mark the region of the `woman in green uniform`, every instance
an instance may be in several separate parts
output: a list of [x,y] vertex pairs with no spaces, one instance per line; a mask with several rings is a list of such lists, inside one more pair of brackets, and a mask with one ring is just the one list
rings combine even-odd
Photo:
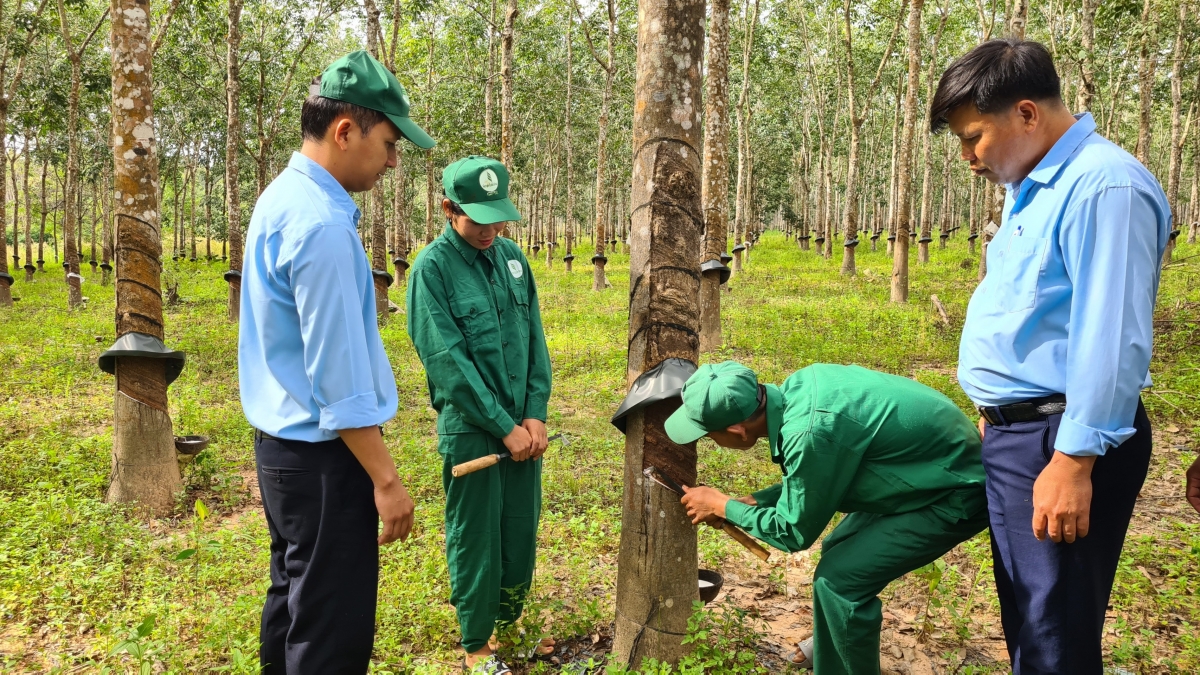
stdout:
[[[518,619],[533,576],[537,529],[541,505],[541,457],[547,446],[545,422],[551,386],[551,368],[541,321],[536,288],[528,262],[515,242],[500,236],[506,223],[521,218],[508,196],[509,174],[501,163],[485,157],[470,156],[448,166],[442,175],[445,198],[441,204],[449,222],[442,235],[421,252],[412,269],[407,298],[408,331],[426,371],[431,402],[438,414],[439,451],[442,455],[447,559],[451,581],[451,603],[455,606],[461,630],[465,670],[496,675],[510,672],[488,643],[497,625],[507,625]],[[494,466],[456,478],[450,473],[453,465],[505,451],[512,455]]]
[[882,605],[877,596],[890,581],[929,563],[984,529],[988,523],[979,433],[969,419],[944,395],[912,380],[855,366],[816,364],[794,373],[780,386],[760,385],[753,370],[731,361],[699,368],[682,389],[683,405],[664,424],[668,434],[675,443],[690,443],[706,435],[723,447],[748,449],[767,437],[771,459],[781,467],[782,482],[737,500],[708,487],[688,488],[682,501],[696,524],[721,517],[781,550],[798,551],[811,547],[837,511],[847,514],[825,539],[813,582],[813,637],[801,644],[797,660],[820,675],[870,675],[880,673],[879,652]]

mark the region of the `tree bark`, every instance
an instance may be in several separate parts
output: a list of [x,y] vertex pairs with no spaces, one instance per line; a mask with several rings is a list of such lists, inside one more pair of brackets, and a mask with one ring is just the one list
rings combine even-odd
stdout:
[[[729,121],[728,78],[730,33],[729,26],[729,0],[713,0],[707,40],[705,98],[705,122],[703,148],[701,200],[704,220],[704,249],[700,262],[720,261],[727,248],[728,208],[728,143]],[[722,343],[720,290],[721,270],[703,271],[700,283],[700,351],[705,352],[718,348]]]
[[1082,57],[1080,61],[1080,71],[1081,79],[1077,93],[1076,104],[1077,112],[1090,111],[1095,93],[1095,16],[1099,0],[1082,0],[1080,35],[1082,50]]
[[893,267],[890,290],[891,302],[907,302],[909,293],[908,273],[909,269],[910,192],[911,182],[912,144],[917,114],[917,100],[916,95],[919,82],[921,60],[920,45],[921,22],[924,0],[911,0],[907,27],[908,81],[904,107],[904,117],[898,169],[899,180],[897,190],[898,216],[896,220],[896,240],[894,244]]
[[749,142],[748,129],[752,112],[749,105],[750,68],[754,37],[760,10],[759,0],[754,0],[752,10],[747,0],[744,32],[742,84],[736,108],[738,123],[737,147],[738,155],[735,195],[734,241],[735,247],[732,271],[735,275],[742,270],[746,253],[746,229],[747,223],[746,194],[748,190],[748,168]]
[[513,144],[515,140],[513,136],[513,103],[514,89],[513,74],[514,28],[518,10],[517,0],[506,0],[505,9],[504,26],[501,38],[501,131],[500,147],[501,162],[512,176],[514,170],[513,161]]
[[[32,281],[35,268],[33,264],[31,232],[32,218],[32,197],[29,183],[31,154],[27,138],[24,156],[23,187],[24,199],[24,229],[25,251],[25,264],[24,269],[26,282]],[[14,239],[14,246],[17,244]]]
[[242,256],[242,239],[240,222],[239,153],[240,142],[240,47],[241,39],[240,22],[243,0],[228,0],[227,27],[226,92],[226,160],[225,164],[226,238],[228,245],[229,271],[237,273],[228,275],[227,317],[230,322],[238,322],[240,313],[240,299]]
[[567,12],[566,57],[566,86],[565,119],[564,128],[566,152],[565,163],[566,214],[564,223],[565,267],[567,274],[572,272],[574,238],[575,234],[575,196],[573,186],[574,173],[573,168],[572,114],[573,96],[573,30],[574,16],[569,8]]
[[[596,252],[593,257],[593,291],[603,291],[608,285],[605,270],[607,259],[605,255],[606,238],[612,234],[606,230],[607,209],[608,211],[607,170],[608,129],[615,70],[615,47],[614,43],[616,26],[615,0],[607,0],[607,58],[602,58],[595,49],[586,23],[581,20],[591,53],[605,74],[605,84],[597,126],[597,143],[593,238]],[[579,10],[577,3],[573,3],[578,14]]]
[[[633,136],[631,283],[627,383],[666,359],[676,357],[696,362],[699,355],[699,244],[702,225],[699,104],[705,6],[703,0],[640,0]],[[661,424],[678,404],[678,400],[656,403],[629,416],[626,439],[622,524],[618,568],[614,654],[616,662],[636,669],[647,656],[673,665],[689,650],[683,643],[693,602],[698,600],[696,532],[676,496],[642,477],[642,469],[651,463],[686,485],[696,485],[696,445],[677,446],[667,438]],[[681,64],[678,68],[661,68],[662,63]]]
[[1012,11],[1009,17],[1008,26],[1009,35],[1024,41],[1026,28],[1029,0],[1012,0]]
[[1151,42],[1153,38],[1155,18],[1152,14],[1152,0],[1144,0],[1143,11],[1141,17],[1140,28],[1143,32],[1140,41],[1139,66],[1138,74],[1139,88],[1139,127],[1135,154],[1138,161],[1149,167],[1152,121],[1152,92],[1157,60],[1151,53]]
[[[372,205],[371,222],[371,263],[373,271],[388,271],[384,184],[380,179],[369,192]],[[367,50],[378,61],[381,57],[378,41],[380,27],[380,11],[374,0],[363,0],[364,11],[366,16]],[[379,274],[373,274],[373,280],[377,320],[380,326],[386,325],[390,316],[387,278]]]
[[[431,243],[435,236],[435,214],[434,210],[440,201],[435,199],[435,175],[432,149],[424,150],[426,169],[426,209],[425,244]],[[435,26],[431,20],[429,40],[427,49],[426,94],[428,104],[426,108],[426,130],[431,129],[432,113],[435,36],[434,32]],[[505,166],[511,171],[511,156]],[[511,109],[511,100],[508,105]]]
[[[1171,74],[1171,115],[1170,148],[1167,187],[1168,202],[1172,210],[1174,227],[1178,228],[1182,221],[1183,213],[1178,200],[1182,167],[1184,136],[1182,117],[1182,66],[1186,56],[1185,29],[1188,1],[1180,0],[1178,10],[1178,21],[1173,54],[1173,62]],[[1163,264],[1171,261],[1177,238],[1169,238],[1163,257]]]
[[[115,202],[117,223],[116,328],[118,337],[130,332],[146,333],[161,340],[164,336],[160,288],[161,252],[158,205],[158,169],[154,137],[148,0],[113,0],[114,20],[111,25],[114,192],[120,196]],[[168,412],[165,360],[120,356],[116,362],[112,476],[106,499],[111,502],[137,502],[156,515],[168,514],[182,485],[173,442],[171,421]]]
[[858,173],[859,169],[862,126],[870,110],[874,95],[893,47],[896,36],[902,24],[907,1],[901,3],[896,23],[880,61],[877,72],[862,101],[861,110],[858,105],[856,86],[851,11],[851,0],[845,0],[843,13],[845,30],[843,43],[846,51],[846,73],[851,137],[844,194],[846,206],[843,224],[844,241],[841,274],[851,276],[856,274],[855,249],[857,245],[858,223]]

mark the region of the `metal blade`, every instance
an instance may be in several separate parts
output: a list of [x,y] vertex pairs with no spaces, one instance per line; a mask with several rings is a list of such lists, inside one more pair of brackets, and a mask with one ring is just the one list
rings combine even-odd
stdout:
[[685,494],[683,488],[676,482],[653,466],[648,466],[643,470],[643,474],[652,481],[658,484],[662,487],[682,497]]

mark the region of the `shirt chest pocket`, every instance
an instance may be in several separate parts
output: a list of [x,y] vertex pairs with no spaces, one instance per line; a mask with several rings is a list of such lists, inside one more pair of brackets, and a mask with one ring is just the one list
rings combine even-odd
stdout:
[[474,337],[495,329],[495,321],[492,315],[490,304],[482,291],[467,291],[458,293],[450,299],[450,309],[456,324],[465,336]]
[[996,291],[1000,294],[999,303],[1004,312],[1016,312],[1029,310],[1035,306],[1039,280],[1045,261],[1049,240],[1045,238],[1012,236],[1003,254],[1000,283],[996,284]]
[[525,282],[517,280],[509,283],[510,290],[513,304],[512,306],[515,313],[514,317],[519,329],[519,332],[522,338],[528,338],[530,333],[530,308],[528,294],[528,290],[525,286]]

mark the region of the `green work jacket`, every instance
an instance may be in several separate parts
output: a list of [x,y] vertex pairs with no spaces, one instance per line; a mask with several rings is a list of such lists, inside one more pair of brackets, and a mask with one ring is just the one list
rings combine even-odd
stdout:
[[758,507],[731,501],[725,506],[728,520],[783,551],[807,550],[820,535],[836,512],[903,513],[930,507],[952,518],[972,517],[985,505],[985,475],[981,460],[981,441],[977,429],[950,399],[936,391],[910,379],[853,366],[814,364],[793,374],[780,386],[766,385],[768,437],[772,461],[780,465],[784,481],[754,494]]
[[499,236],[485,252],[473,248],[447,224],[443,234],[421,252],[412,268],[407,293],[408,333],[425,368],[432,406],[438,413],[437,430],[439,434],[485,432],[501,439],[525,418],[545,421],[551,388],[551,367],[540,315],[536,288],[528,262],[516,243]]

